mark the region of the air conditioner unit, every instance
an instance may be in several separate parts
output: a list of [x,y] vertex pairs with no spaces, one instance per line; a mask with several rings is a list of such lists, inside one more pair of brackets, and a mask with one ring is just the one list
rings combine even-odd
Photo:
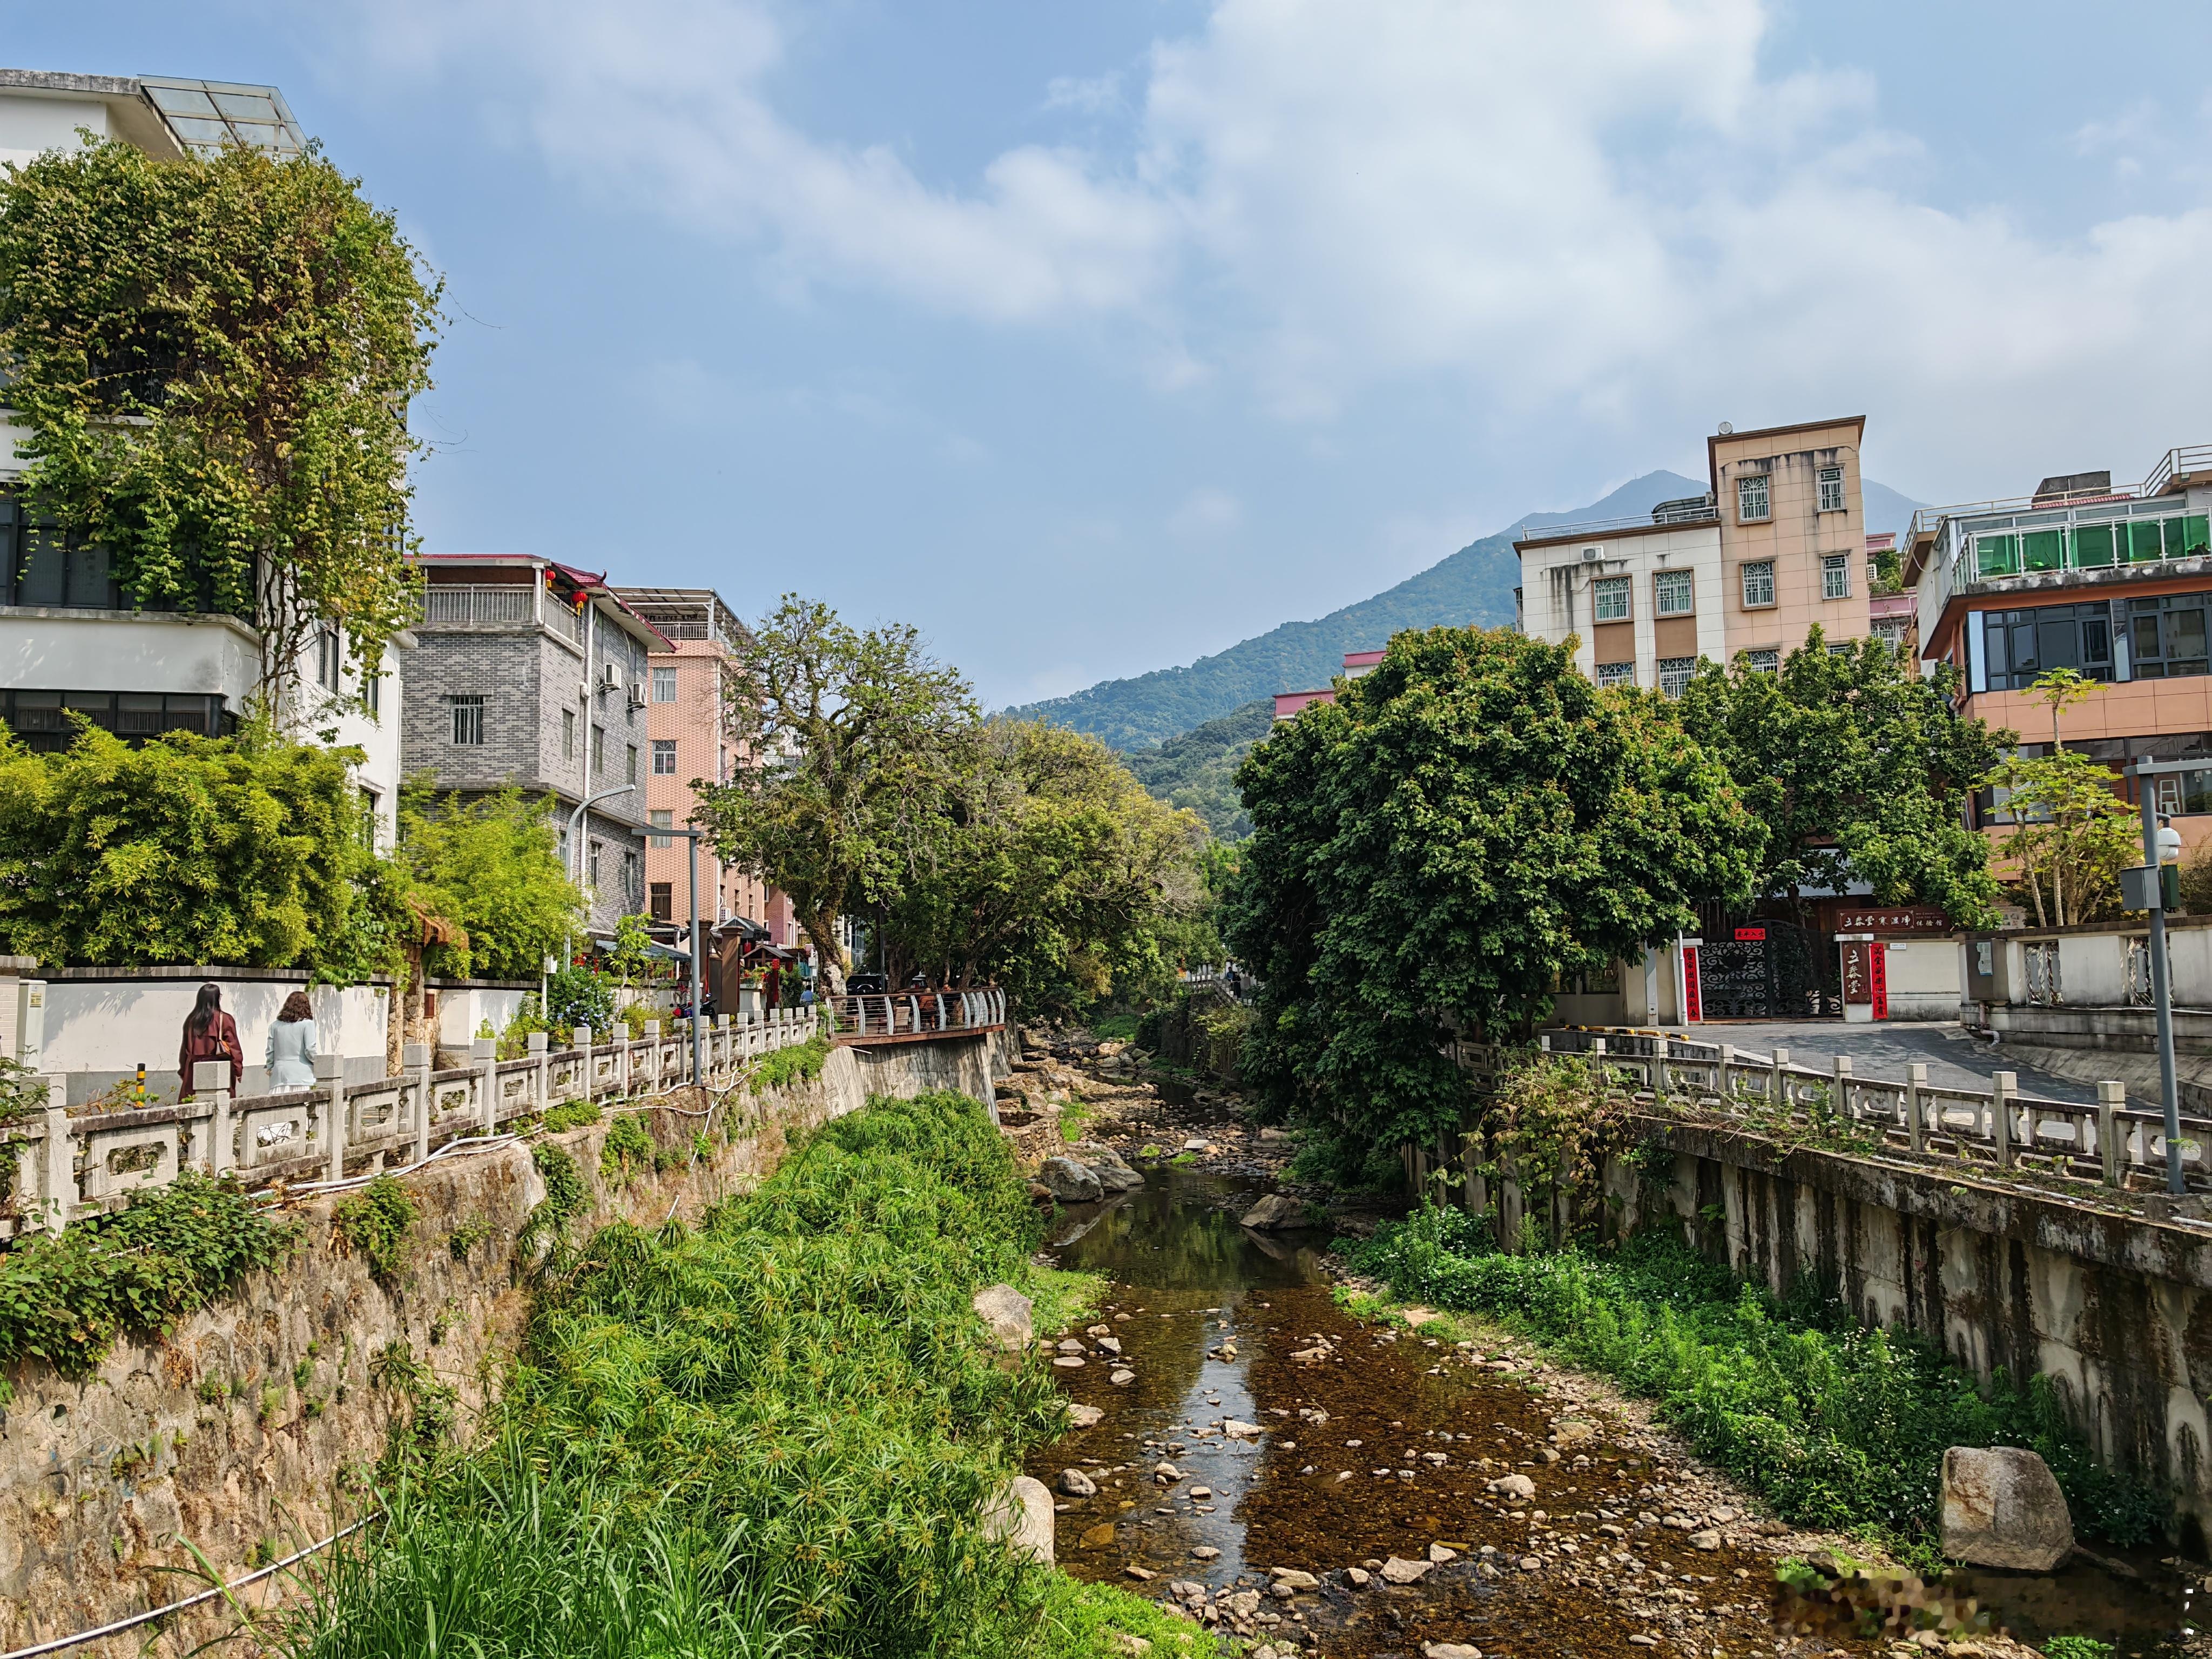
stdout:
[[1602,557],[1602,549],[1596,547],[1586,547],[1582,550],[1581,556],[1583,562],[1596,562]]
[[630,682],[629,702],[632,707],[644,707],[647,702],[647,681],[642,677],[635,677]]
[[622,679],[619,665],[610,660],[600,663],[600,684],[602,690],[611,690],[620,686]]

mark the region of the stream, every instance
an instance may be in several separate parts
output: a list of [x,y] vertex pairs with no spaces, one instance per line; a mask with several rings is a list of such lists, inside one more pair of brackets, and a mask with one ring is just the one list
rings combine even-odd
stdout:
[[[1143,1189],[1060,1212],[1048,1249],[1058,1265],[1107,1277],[1106,1301],[1085,1330],[1066,1334],[1058,1375],[1071,1401],[1101,1415],[1031,1456],[1029,1471],[1055,1491],[1059,1564],[1070,1573],[1175,1602],[1260,1655],[1386,1659],[1544,1659],[1601,1656],[1889,1653],[1895,1641],[1827,1633],[1784,1640],[1775,1621],[1774,1559],[1800,1547],[1784,1526],[1749,1513],[1668,1437],[1623,1416],[1574,1374],[1549,1369],[1517,1345],[1456,1346],[1353,1317],[1336,1304],[1322,1253],[1328,1231],[1260,1234],[1237,1224],[1265,1182],[1171,1165],[1149,1170]],[[1948,1595],[1978,1597],[1985,1625],[2035,1644],[2062,1632],[2097,1636],[2145,1659],[2204,1650],[2182,1638],[2189,1584],[2153,1560],[2138,1583],[2079,1559],[2055,1576],[1983,1574],[1944,1586]],[[1983,1635],[1948,1649],[1960,1656],[2024,1651]]]

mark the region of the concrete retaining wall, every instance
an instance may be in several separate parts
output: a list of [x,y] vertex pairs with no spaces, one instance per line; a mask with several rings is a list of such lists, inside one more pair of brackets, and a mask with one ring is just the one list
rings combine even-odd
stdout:
[[2172,1487],[2184,1518],[2212,1530],[2212,1434],[2206,1402],[2212,1395],[2212,1231],[2075,1204],[2032,1189],[1809,1151],[1785,1151],[1755,1134],[1653,1120],[1649,1127],[1677,1152],[1672,1182],[1655,1188],[1616,1160],[1605,1176],[1623,1226],[1678,1220],[1698,1249],[1782,1293],[1808,1271],[1830,1280],[1867,1325],[1915,1331],[1984,1380],[1996,1370],[2048,1376],[2102,1459]]
[[[399,1346],[455,1397],[457,1433],[465,1436],[481,1418],[521,1334],[527,1298],[514,1270],[515,1238],[544,1189],[527,1147],[520,1143],[438,1164],[405,1181],[420,1210],[408,1266],[397,1284],[380,1284],[333,1232],[331,1198],[287,1206],[301,1242],[282,1269],[253,1275],[237,1295],[182,1320],[166,1340],[121,1342],[90,1378],[72,1383],[40,1364],[19,1368],[0,1419],[0,1650],[75,1632],[179,1598],[195,1589],[188,1539],[229,1579],[264,1559],[321,1540],[361,1512],[368,1474],[414,1406],[379,1360]],[[620,1218],[653,1226],[744,1190],[779,1164],[792,1134],[857,1109],[869,1098],[956,1087],[987,1103],[1012,1057],[1011,1036],[998,1032],[965,1039],[832,1053],[818,1081],[755,1102],[748,1135],[690,1168],[617,1188],[596,1179],[605,1124],[553,1137],[592,1179],[595,1206],[576,1233]],[[185,1618],[178,1632],[156,1637],[152,1626],[71,1650],[76,1656],[179,1655],[234,1622],[221,1612]],[[702,1120],[659,1108],[641,1114],[660,1145],[689,1151]],[[489,1233],[457,1261],[448,1245],[459,1228],[483,1224]]]

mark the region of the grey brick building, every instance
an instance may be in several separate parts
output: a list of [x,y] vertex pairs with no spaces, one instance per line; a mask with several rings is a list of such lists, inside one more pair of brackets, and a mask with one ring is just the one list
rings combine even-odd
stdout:
[[[562,855],[590,893],[592,927],[610,931],[621,915],[645,908],[644,839],[647,823],[648,654],[669,645],[597,577],[532,555],[430,555],[422,558],[427,582],[424,611],[405,682],[403,769],[410,781],[430,775],[440,788],[475,794],[512,785],[558,801]],[[577,847],[568,840],[568,817],[587,796],[634,786],[593,805],[582,822]]]

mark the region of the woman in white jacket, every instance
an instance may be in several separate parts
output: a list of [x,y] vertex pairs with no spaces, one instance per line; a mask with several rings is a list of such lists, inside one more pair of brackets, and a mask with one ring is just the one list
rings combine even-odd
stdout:
[[308,995],[303,991],[295,991],[288,997],[270,1031],[267,1048],[268,1087],[272,1092],[313,1087],[315,1081],[314,1063],[318,1049],[318,1034]]

